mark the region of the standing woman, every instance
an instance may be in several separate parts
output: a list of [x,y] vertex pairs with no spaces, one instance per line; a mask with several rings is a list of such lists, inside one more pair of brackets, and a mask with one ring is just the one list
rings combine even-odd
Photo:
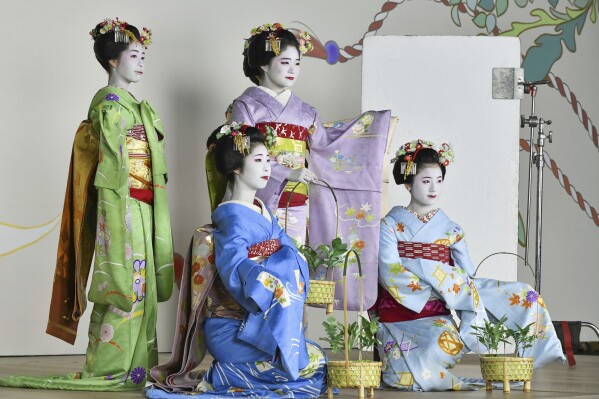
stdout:
[[156,323],[158,302],[168,300],[172,292],[173,280],[173,250],[166,187],[166,166],[164,158],[164,133],[159,117],[146,100],[139,101],[128,91],[131,83],[136,83],[143,77],[146,51],[152,33],[146,28],[140,33],[138,28],[117,19],[105,19],[91,31],[96,59],[108,73],[108,85],[95,93],[88,111],[88,119],[81,124],[75,138],[65,201],[51,306],[47,332],[72,344],[75,340],[78,321],[86,306],[85,291],[92,258],[94,265],[88,298],[94,303],[88,334],[89,340],[83,371],[64,377],[43,378],[11,377],[0,379],[0,385],[55,389],[113,391],[144,388],[148,370],[157,363]]
[[[258,195],[272,211],[279,210],[278,215],[280,219],[284,219],[286,206],[289,201],[288,232],[295,241],[301,244],[305,241],[306,229],[306,209],[307,191],[306,184],[316,180],[316,176],[305,167],[307,144],[314,145],[314,140],[325,134],[316,110],[311,106],[305,103],[290,90],[299,77],[300,69],[301,55],[311,49],[311,42],[306,34],[298,41],[292,32],[275,23],[262,25],[252,31],[252,35],[246,42],[243,65],[244,74],[256,85],[247,89],[233,103],[231,120],[255,126],[266,136],[266,142],[270,155],[273,159],[272,174],[266,187],[258,191]],[[290,192],[298,182],[303,184],[292,193]]]

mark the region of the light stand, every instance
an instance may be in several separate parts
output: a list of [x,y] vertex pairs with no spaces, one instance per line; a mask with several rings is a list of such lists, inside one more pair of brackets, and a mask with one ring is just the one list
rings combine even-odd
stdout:
[[[540,295],[541,289],[541,266],[542,244],[542,215],[543,193],[543,169],[545,164],[544,155],[545,138],[552,142],[552,131],[545,135],[543,129],[545,124],[550,125],[551,121],[540,118],[535,115],[535,99],[537,92],[537,85],[550,83],[547,81],[538,81],[536,82],[521,82],[519,84],[524,86],[524,92],[531,95],[531,114],[528,119],[521,115],[521,127],[530,126],[530,134],[529,145],[530,149],[529,164],[528,185],[526,219],[525,241],[526,245],[525,250],[525,263],[528,262],[529,235],[531,198],[532,174],[533,161],[537,168],[536,203],[535,270],[535,289]],[[537,153],[533,155],[534,135],[534,131],[538,126],[537,143]]]

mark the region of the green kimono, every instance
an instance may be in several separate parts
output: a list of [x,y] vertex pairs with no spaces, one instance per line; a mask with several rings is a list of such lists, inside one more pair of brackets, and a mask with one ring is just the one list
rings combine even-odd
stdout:
[[[0,386],[77,390],[114,391],[143,388],[150,369],[157,363],[156,323],[157,302],[169,300],[173,286],[173,250],[166,187],[166,165],[164,159],[164,137],[161,121],[147,101],[138,102],[128,91],[114,87],[105,87],[94,96],[88,114],[92,129],[87,129],[87,136],[95,135],[98,140],[90,140],[92,151],[98,147],[97,168],[85,166],[89,179],[77,173],[77,159],[77,143],[83,140],[76,137],[65,206],[68,216],[63,216],[48,333],[70,342],[74,342],[78,318],[85,308],[85,299],[73,299],[85,286],[91,257],[85,253],[94,252],[94,265],[88,298],[94,303],[88,332],[89,342],[83,371],[64,377],[37,378],[20,376],[0,378]],[[130,197],[129,155],[127,148],[127,136],[132,127],[140,124],[144,126],[151,157],[151,185],[153,193],[152,205]],[[79,185],[93,182],[95,189],[89,193]],[[86,239],[92,230],[95,240]],[[96,206],[89,206],[90,199],[96,200]],[[77,208],[79,203],[85,204],[82,211]],[[69,200],[69,196],[86,197]],[[88,221],[95,216],[95,224]],[[69,213],[66,204],[71,204]]]

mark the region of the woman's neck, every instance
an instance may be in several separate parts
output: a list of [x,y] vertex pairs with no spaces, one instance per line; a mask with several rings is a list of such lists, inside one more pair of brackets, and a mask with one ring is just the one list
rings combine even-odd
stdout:
[[411,201],[406,208],[411,210],[421,216],[425,216],[426,215],[437,208],[435,206],[431,205],[425,205],[417,203],[413,201]]
[[237,201],[250,203],[250,204],[254,202],[255,194],[256,196],[256,191],[245,188],[239,187],[238,188],[234,187],[232,191],[231,200],[233,201]]
[[119,77],[114,74],[115,75],[110,75],[108,81],[108,86],[112,86],[120,88],[126,91],[130,90],[129,89],[130,82],[127,82],[121,79],[119,79]]

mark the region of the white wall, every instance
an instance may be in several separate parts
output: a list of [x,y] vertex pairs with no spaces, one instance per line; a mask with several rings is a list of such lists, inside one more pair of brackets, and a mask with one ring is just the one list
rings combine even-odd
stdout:
[[[148,99],[161,114],[167,134],[167,162],[169,170],[169,192],[176,250],[184,254],[192,229],[210,220],[203,165],[205,138],[222,121],[225,107],[251,83],[241,72],[243,40],[257,24],[279,21],[288,25],[306,24],[323,43],[333,39],[341,47],[358,43],[373,21],[384,19],[378,35],[475,35],[486,32],[472,25],[471,18],[463,13],[461,28],[451,23],[450,8],[437,1],[404,1],[384,15],[376,16],[385,2],[350,0],[283,2],[271,0],[246,1],[148,0],[142,3],[107,0],[98,2],[26,0],[1,3],[0,53],[0,224],[0,248],[13,226],[33,226],[52,221],[61,211],[73,135],[95,91],[106,83],[106,75],[94,59],[89,31],[102,18],[118,16],[137,26],[147,26],[154,31],[154,44],[149,48],[144,79],[131,89],[137,97]],[[597,237],[599,229],[578,207],[549,172],[546,176],[543,295],[555,319],[580,319],[599,323],[597,282],[599,278]],[[56,229],[33,245],[0,257],[1,284],[0,289],[0,355],[85,352],[87,319],[82,322],[76,346],[72,347],[44,333],[58,238]],[[543,88],[537,103],[538,114],[554,120],[555,142],[547,150],[591,205],[599,204],[598,170],[599,154],[571,106],[555,89]],[[351,61],[329,65],[320,59],[306,58],[294,92],[318,109],[324,121],[352,117],[361,111],[361,58],[359,54]],[[591,118],[598,120],[599,84],[592,73],[598,63],[599,26],[588,20],[578,38],[575,54],[566,50],[552,71],[567,83]],[[169,350],[177,296],[159,308],[159,350]],[[501,29],[508,29],[513,20],[531,20],[530,10],[547,6],[538,2],[518,10],[511,1],[509,11],[500,21]],[[532,29],[521,37],[523,55],[539,33]],[[459,222],[465,218],[446,207],[446,211]],[[521,154],[520,189],[525,175]],[[465,227],[470,236],[484,233]],[[523,101],[521,110],[528,112],[528,105]]]

